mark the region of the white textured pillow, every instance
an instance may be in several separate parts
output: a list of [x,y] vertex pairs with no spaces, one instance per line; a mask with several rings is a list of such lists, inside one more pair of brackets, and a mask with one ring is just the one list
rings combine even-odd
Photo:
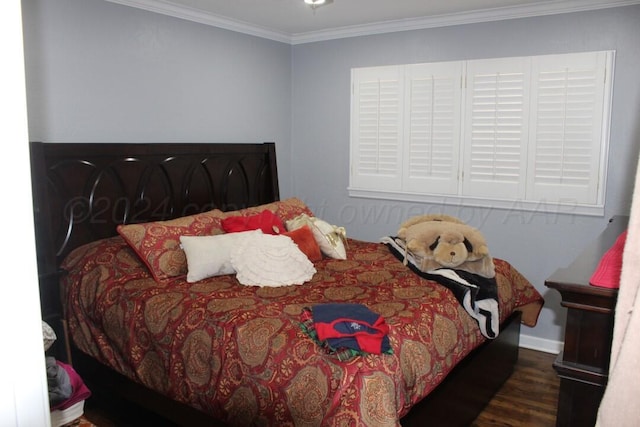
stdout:
[[261,230],[253,230],[251,231],[241,232],[207,236],[180,236],[181,245],[186,255],[188,272],[187,275],[187,282],[192,283],[206,278],[215,276],[236,273],[230,261],[231,252],[232,248],[240,244],[242,240],[247,238],[252,235],[257,235],[262,234]]
[[244,239],[231,250],[231,264],[237,273],[236,278],[242,285],[274,287],[292,285],[299,285],[310,280],[317,271],[307,257],[289,237],[280,235],[257,234]]
[[322,253],[330,258],[346,260],[346,249],[343,241],[346,233],[343,227],[338,227],[330,224],[316,217],[310,217],[306,214],[302,214],[285,223],[288,232],[299,228],[307,224],[313,232],[314,237],[320,248]]

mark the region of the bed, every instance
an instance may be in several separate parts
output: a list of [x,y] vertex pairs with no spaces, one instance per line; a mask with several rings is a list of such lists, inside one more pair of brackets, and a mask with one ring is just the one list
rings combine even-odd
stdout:
[[[286,220],[303,213],[315,215],[300,197],[280,200],[274,144],[215,144],[35,143],[31,144],[34,207],[43,311],[61,321],[53,323],[67,339],[73,365],[95,392],[124,398],[148,409],[177,425],[353,425],[368,426],[427,425],[469,425],[495,392],[510,375],[517,360],[520,324],[534,326],[543,301],[536,289],[507,261],[495,259],[500,311],[500,334],[488,340],[446,287],[415,275],[381,243],[347,239],[347,260],[324,257],[313,263],[316,273],[302,285],[267,287],[241,285],[232,273],[186,282],[183,258],[165,255],[165,234],[155,235],[153,243],[127,239],[121,228],[151,230],[160,223],[164,230],[196,222],[204,227],[193,233],[218,234],[223,218],[254,215],[267,210]],[[330,302],[363,304],[380,315],[389,326],[390,353],[341,356],[325,350],[303,326],[305,309]]]

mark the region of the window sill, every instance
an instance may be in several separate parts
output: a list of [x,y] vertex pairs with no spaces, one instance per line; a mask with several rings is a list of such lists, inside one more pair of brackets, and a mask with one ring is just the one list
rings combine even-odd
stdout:
[[475,207],[493,209],[536,212],[540,213],[574,215],[593,216],[604,217],[604,205],[593,205],[579,204],[572,200],[554,201],[535,201],[495,199],[460,196],[380,191],[349,187],[347,190],[350,197],[372,199],[392,200],[406,202],[416,202],[454,206]]

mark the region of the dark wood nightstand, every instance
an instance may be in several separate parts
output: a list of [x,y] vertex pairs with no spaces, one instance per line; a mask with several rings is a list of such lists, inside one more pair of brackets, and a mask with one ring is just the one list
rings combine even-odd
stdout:
[[618,290],[593,286],[588,283],[603,254],[613,245],[620,234],[627,229],[628,217],[617,216],[613,218],[600,236],[583,250],[573,263],[566,268],[559,269],[544,282],[546,286],[556,290],[561,294],[562,300],[561,305],[567,308],[567,317],[563,350],[556,359],[553,366],[561,380],[556,425],[565,427],[585,426],[594,427],[598,409],[607,383],[615,309]]

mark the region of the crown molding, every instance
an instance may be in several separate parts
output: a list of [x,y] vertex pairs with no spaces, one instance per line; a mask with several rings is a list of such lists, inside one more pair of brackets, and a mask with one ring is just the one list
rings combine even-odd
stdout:
[[377,23],[336,28],[318,31],[292,34],[262,27],[256,25],[190,8],[176,5],[164,0],[105,0],[110,2],[158,13],[228,30],[294,45],[344,38],[458,25],[496,21],[595,10],[640,4],[640,0],[565,0],[489,9],[477,11],[389,21]]
[[640,4],[640,0],[603,1],[599,0],[567,0],[569,1],[549,2],[527,5],[487,9],[479,11],[438,15],[434,16],[382,22],[378,23],[330,29],[328,30],[295,34],[291,36],[291,44],[301,44],[343,38],[380,34],[394,32],[416,30],[504,20],[587,11]]
[[194,22],[228,30],[284,43],[291,44],[293,39],[291,34],[261,27],[253,24],[205,12],[201,10],[180,6],[161,0],[106,0],[106,1],[153,12]]

